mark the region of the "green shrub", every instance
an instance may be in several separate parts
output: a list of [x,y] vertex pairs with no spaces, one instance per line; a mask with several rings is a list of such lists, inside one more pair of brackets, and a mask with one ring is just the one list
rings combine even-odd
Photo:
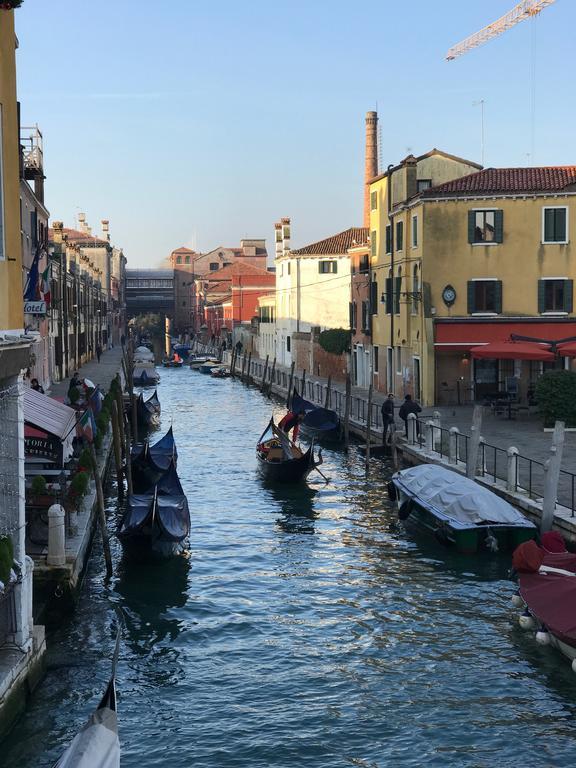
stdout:
[[10,571],[13,563],[13,546],[11,538],[8,536],[0,537],[0,579],[4,584],[8,583]]
[[79,499],[86,495],[89,485],[89,477],[88,473],[84,471],[80,471],[75,474],[70,484],[70,490],[73,496],[77,499]]
[[78,459],[78,463],[80,470],[87,470],[91,471],[93,468],[93,461],[92,457],[91,452],[88,448],[84,448],[80,454]]
[[107,433],[110,421],[110,414],[107,409],[103,408],[96,418],[96,424],[98,432],[102,434],[102,436]]
[[103,440],[103,436],[101,432],[98,432],[94,437],[94,438],[93,442],[96,450],[98,450],[101,448]]
[[46,481],[45,477],[40,475],[33,478],[31,485],[31,493],[35,496],[39,496],[47,494]]
[[339,329],[331,329],[321,332],[319,336],[319,344],[324,350],[335,355],[339,355],[350,351],[351,333],[348,329],[337,328]]
[[564,370],[556,370],[547,372],[541,376],[536,385],[535,396],[539,411],[543,418],[545,427],[553,427],[556,420],[564,421],[567,427],[576,427],[576,373]]

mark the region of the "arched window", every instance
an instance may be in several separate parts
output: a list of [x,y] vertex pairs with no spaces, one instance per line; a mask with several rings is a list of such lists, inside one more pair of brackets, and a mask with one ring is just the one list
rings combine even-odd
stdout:
[[179,254],[179,256],[177,256],[176,262],[177,264],[181,264],[182,262],[182,258]]
[[419,269],[417,263],[413,268],[412,300],[411,311],[413,315],[418,315],[418,304],[420,288],[419,277]]

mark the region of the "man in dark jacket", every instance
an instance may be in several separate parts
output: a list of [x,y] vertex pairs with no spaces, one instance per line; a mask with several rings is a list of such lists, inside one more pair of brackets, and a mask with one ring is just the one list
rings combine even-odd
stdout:
[[385,444],[388,433],[391,429],[394,423],[394,397],[393,393],[389,393],[381,408],[383,427],[383,444]]
[[[415,401],[413,401],[411,395],[407,394],[403,403],[399,411],[399,416],[405,423],[406,436],[408,436],[408,415],[412,413],[416,415],[422,411],[421,406]],[[417,422],[416,426],[417,434],[419,434],[419,426]]]

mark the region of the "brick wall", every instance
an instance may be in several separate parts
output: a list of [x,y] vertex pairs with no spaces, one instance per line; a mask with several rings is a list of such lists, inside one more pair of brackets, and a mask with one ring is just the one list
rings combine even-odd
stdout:
[[303,333],[293,333],[291,338],[292,348],[292,356],[297,370],[305,370],[310,374],[325,377],[331,376],[334,381],[346,381],[348,362],[348,355],[335,355],[324,350],[317,341],[317,334]]

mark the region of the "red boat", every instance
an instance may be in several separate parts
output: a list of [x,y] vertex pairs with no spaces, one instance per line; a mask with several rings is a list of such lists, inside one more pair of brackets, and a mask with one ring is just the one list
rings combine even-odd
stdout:
[[567,551],[561,536],[554,531],[542,535],[542,546],[538,546],[535,541],[529,541],[522,544],[515,550],[513,557],[513,567],[517,574],[519,585],[518,593],[513,599],[513,603],[519,607],[524,606],[524,612],[519,618],[520,626],[527,630],[536,630],[535,640],[540,644],[552,646],[561,651],[572,663],[572,669],[576,672],[576,590],[576,555]]

